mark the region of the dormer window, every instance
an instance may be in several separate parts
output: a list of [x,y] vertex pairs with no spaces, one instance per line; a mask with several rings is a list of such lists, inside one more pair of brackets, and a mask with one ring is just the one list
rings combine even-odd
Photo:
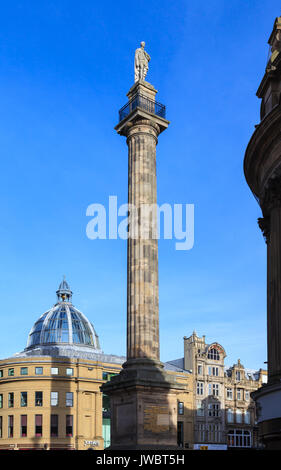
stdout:
[[236,371],[236,379],[237,381],[241,381],[241,372],[240,371]]

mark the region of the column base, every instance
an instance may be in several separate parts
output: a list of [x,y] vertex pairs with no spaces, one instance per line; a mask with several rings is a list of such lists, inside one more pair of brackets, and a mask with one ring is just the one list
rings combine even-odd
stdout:
[[[148,360],[131,360],[124,364],[123,369],[119,375],[114,377],[101,387],[101,391],[110,397],[111,411],[111,446],[105,450],[175,450],[179,449],[177,445],[177,394],[184,390],[184,385],[179,384],[161,368],[154,365]],[[137,361],[139,367],[135,366]]]
[[258,430],[259,440],[266,449],[271,450],[281,450],[281,384],[274,383],[262,386],[261,388],[251,394],[256,403],[257,416],[258,420]]

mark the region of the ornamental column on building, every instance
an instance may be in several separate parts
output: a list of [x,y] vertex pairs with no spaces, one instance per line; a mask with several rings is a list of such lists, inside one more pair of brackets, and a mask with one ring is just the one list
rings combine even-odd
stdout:
[[261,99],[261,119],[249,143],[245,154],[244,165],[244,171],[247,182],[262,209],[262,217],[257,220],[264,236],[267,247],[267,341],[268,383],[252,394],[256,402],[260,438],[267,449],[281,449],[281,135],[280,131],[281,127],[281,17],[275,19],[273,30],[268,41],[271,48],[271,55],[266,67],[265,73],[257,92],[257,96]]
[[165,371],[159,355],[159,313],[157,215],[155,209],[157,201],[156,170],[156,147],[159,135],[169,126],[165,116],[165,107],[155,101],[156,90],[145,78],[150,58],[144,49],[144,42],[135,54],[135,83],[128,92],[128,102],[119,112],[119,123],[115,128],[119,135],[126,137],[128,148],[128,206],[129,218],[127,252],[127,359],[120,374],[102,386],[101,390],[110,397],[111,409],[111,449],[171,449],[177,447],[177,394],[184,388],[173,380]]

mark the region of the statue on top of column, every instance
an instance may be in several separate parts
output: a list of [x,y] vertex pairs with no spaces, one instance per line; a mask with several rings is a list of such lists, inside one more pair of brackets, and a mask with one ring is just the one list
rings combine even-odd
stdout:
[[150,61],[150,57],[148,53],[144,50],[145,44],[143,40],[140,45],[141,47],[135,50],[135,60],[134,64],[135,74],[135,82],[139,81],[140,80],[145,80],[146,75],[148,70],[148,62]]

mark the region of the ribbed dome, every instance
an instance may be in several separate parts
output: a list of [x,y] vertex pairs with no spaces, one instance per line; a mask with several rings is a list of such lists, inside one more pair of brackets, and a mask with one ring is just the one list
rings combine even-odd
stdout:
[[72,293],[66,281],[63,280],[57,292],[58,302],[49,310],[42,315],[35,323],[29,334],[27,345],[27,349],[43,345],[52,345],[65,344],[91,347],[100,352],[99,340],[93,326],[83,314],[72,305],[71,300]]

